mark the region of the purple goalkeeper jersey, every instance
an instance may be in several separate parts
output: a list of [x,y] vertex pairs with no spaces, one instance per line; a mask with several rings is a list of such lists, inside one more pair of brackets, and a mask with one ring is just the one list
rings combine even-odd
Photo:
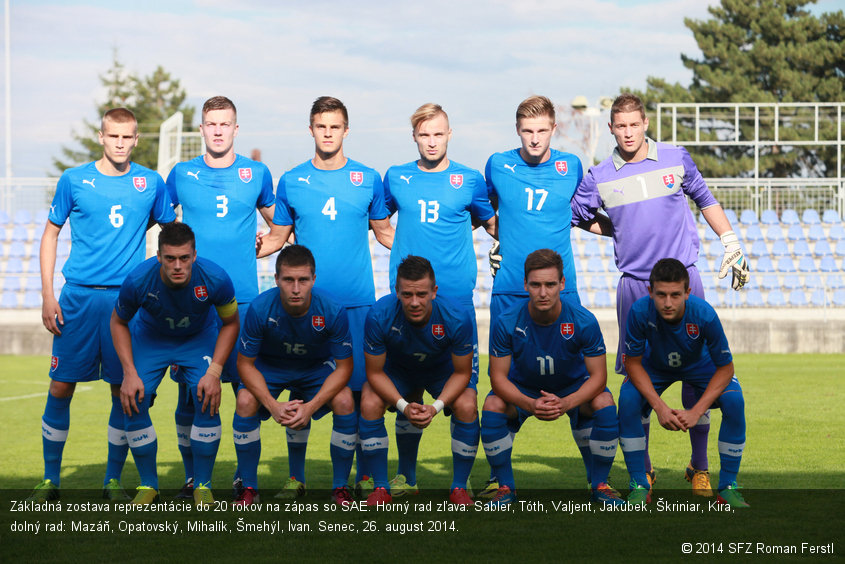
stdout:
[[699,250],[699,239],[694,219],[685,195],[690,197],[700,209],[718,204],[686,149],[647,139],[648,156],[640,162],[630,163],[624,161],[616,148],[611,156],[589,170],[580,184],[571,202],[573,225],[593,219],[598,209],[603,207],[612,221],[616,267],[622,272],[643,280],[647,279],[655,263],[661,258],[676,258],[688,267],[695,264]]

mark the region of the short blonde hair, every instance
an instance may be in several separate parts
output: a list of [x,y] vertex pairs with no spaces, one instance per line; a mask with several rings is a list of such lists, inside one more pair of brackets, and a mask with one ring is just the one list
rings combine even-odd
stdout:
[[441,106],[439,104],[431,103],[426,103],[419,107],[410,118],[411,124],[414,131],[415,131],[420,123],[431,120],[439,115],[443,115],[448,120],[448,116]]
[[518,107],[516,113],[516,120],[518,121],[523,118],[535,118],[547,116],[554,122],[556,118],[554,106],[550,99],[544,96],[531,96],[523,101]]

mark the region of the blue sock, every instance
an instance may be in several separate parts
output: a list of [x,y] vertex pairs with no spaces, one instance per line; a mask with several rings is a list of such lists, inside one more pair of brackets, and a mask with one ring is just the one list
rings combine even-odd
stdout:
[[616,408],[613,404],[595,412],[592,417],[593,421],[593,428],[589,442],[591,454],[592,478],[591,486],[594,490],[599,484],[607,483],[610,470],[616,453],[619,430]]
[[345,415],[333,414],[333,420],[330,450],[333,472],[333,481],[332,488],[342,487],[347,485],[357,443],[357,429],[358,417],[356,412]]
[[233,420],[233,434],[238,466],[244,487],[251,487],[257,490],[257,470],[261,452],[260,429],[260,418],[257,414],[251,417],[242,417],[235,413]]
[[500,487],[507,486],[515,492],[515,484],[511,459],[513,443],[513,436],[507,428],[508,417],[504,414],[490,411],[482,411],[481,424],[481,439],[492,474],[496,476]]
[[649,417],[642,417],[641,422],[643,427],[643,431],[645,439],[645,445],[644,464],[646,469],[653,471],[653,467],[652,463],[650,459],[649,450],[650,426],[650,414]]
[[469,476],[476,457],[480,436],[480,429],[478,416],[470,423],[459,421],[453,413],[451,439],[453,463],[453,481],[449,489],[460,488],[466,489]]
[[417,480],[416,475],[416,469],[419,446],[422,437],[423,429],[420,429],[411,424],[403,414],[397,413],[395,424],[395,437],[398,454],[398,467],[397,474],[405,475],[408,485],[416,485]]
[[389,488],[387,470],[388,438],[383,417],[375,420],[368,420],[361,416],[359,420],[359,438],[361,443],[363,458],[367,468],[372,472],[375,487]]
[[212,473],[222,434],[221,420],[219,413],[211,416],[208,407],[204,413],[201,409],[201,403],[196,398],[196,387],[191,387],[191,393],[196,403],[193,424],[191,431],[191,448],[193,459],[195,487],[201,484],[210,487],[212,479]]
[[73,397],[57,398],[48,393],[45,409],[42,419],[42,440],[44,464],[44,479],[49,479],[55,486],[60,486],[60,471],[63,449],[67,440],[70,418],[69,406]]
[[143,402],[138,402],[139,413],[124,417],[126,435],[140,478],[140,485],[158,489],[158,480],[156,464],[157,450],[157,437],[149,413],[150,402],[152,394],[146,393]]
[[591,484],[592,478],[592,457],[590,449],[590,439],[592,432],[592,426],[593,422],[592,418],[588,418],[581,416],[577,420],[577,425],[571,427],[572,435],[582,457],[586,472],[587,482]]
[[299,430],[295,430],[285,427],[287,442],[290,476],[303,483],[306,483],[305,474],[305,462],[308,439],[310,432],[311,422],[309,421],[308,425],[304,428]]
[[625,381],[620,389],[618,414],[619,428],[619,445],[623,452],[626,465],[631,480],[639,485],[649,488],[646,472],[645,460],[646,452],[646,440],[642,420],[642,415],[643,398],[630,381]]
[[745,444],[746,434],[746,423],[744,413],[744,400],[741,391],[730,390],[719,396],[719,402],[722,413],[722,422],[720,428],[718,445],[721,465],[720,469],[718,490],[722,490],[736,481]]
[[112,479],[120,481],[122,472],[129,449],[124,427],[124,415],[121,402],[119,396],[112,396],[112,405],[108,425],[108,450],[106,472],[104,480],[104,486]]
[[193,455],[191,449],[191,432],[194,416],[194,404],[187,384],[181,383],[178,386],[178,399],[174,416],[176,427],[178,448],[181,456],[185,473],[185,482],[194,477],[194,472]]

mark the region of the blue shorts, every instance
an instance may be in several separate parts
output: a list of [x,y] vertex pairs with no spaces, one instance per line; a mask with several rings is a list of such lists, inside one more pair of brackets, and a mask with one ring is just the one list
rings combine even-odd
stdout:
[[[290,389],[290,399],[299,399],[305,402],[310,401],[319,391],[327,378],[336,368],[334,362],[327,361],[312,369],[296,371],[286,371],[263,362],[257,357],[255,364],[256,368],[260,371],[264,378],[268,389],[274,398],[278,398],[282,391]],[[318,420],[331,411],[330,400],[312,414],[312,419]],[[271,415],[262,405],[258,412],[261,418],[266,421]],[[246,388],[241,382],[239,389]]]
[[[430,375],[424,378],[414,377],[407,377],[399,375],[394,372],[385,372],[392,382],[401,396],[406,399],[415,399],[421,396],[422,391],[426,391],[435,399],[442,393],[442,389],[453,373],[451,371]],[[477,374],[474,382],[472,378],[467,387],[468,389],[477,390]]]
[[102,379],[112,384],[121,385],[123,378],[123,370],[113,344],[110,329],[110,320],[119,292],[119,287],[89,287],[66,283],[61,292],[59,302],[65,324],[59,326],[62,335],[53,337],[51,368],[49,375],[51,379],[62,382],[81,382]]
[[[517,418],[508,420],[508,429],[516,434],[527,419],[534,415],[518,406],[514,405],[517,412]],[[587,376],[564,388],[559,390],[549,391],[559,397],[565,397],[577,391],[590,378]],[[565,412],[569,418],[571,428],[575,428],[578,424],[580,419],[585,417],[580,410],[581,406],[577,406]],[[540,389],[531,388],[515,382],[510,382],[518,388],[521,393],[533,399],[541,397]],[[606,386],[604,390],[609,393],[609,389]],[[487,395],[494,395],[493,390]]]
[[155,393],[168,367],[176,365],[177,369],[171,368],[171,378],[176,382],[188,384],[191,388],[195,388],[208,369],[214,352],[218,331],[214,326],[208,327],[199,333],[186,338],[177,338],[161,335],[142,328],[135,318],[129,325],[132,336],[133,355],[136,371],[144,384],[146,393]]
[[472,334],[473,353],[472,366],[472,373],[470,383],[475,390],[478,381],[479,363],[478,334],[475,310],[471,294],[467,299],[450,298],[457,304],[464,307],[469,313],[472,324],[473,333]]
[[[649,375],[656,392],[660,395],[675,382],[681,382],[691,385],[695,393],[696,401],[700,398],[712,378],[712,374],[707,376],[701,375],[690,377],[684,377],[651,371],[648,371]],[[640,393],[630,380],[626,377],[620,389],[620,406],[622,402],[622,394],[630,395],[635,394],[640,400],[642,417],[648,417],[652,410],[651,406],[648,402]],[[737,378],[734,374],[731,380],[710,408],[721,408],[720,397],[729,392],[737,392],[743,394]]]
[[372,308],[371,304],[366,306],[352,307],[346,308],[350,333],[352,338],[353,348],[353,371],[348,385],[352,391],[360,391],[366,379],[364,351],[364,330],[367,315]]

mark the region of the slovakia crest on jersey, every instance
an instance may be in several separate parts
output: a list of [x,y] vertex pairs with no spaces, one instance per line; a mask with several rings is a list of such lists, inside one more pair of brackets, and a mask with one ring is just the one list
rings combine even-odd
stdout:
[[663,175],[662,179],[664,184],[666,188],[671,189],[674,187],[675,183],[674,174],[666,174],[668,175]]
[[59,360],[57,356],[52,356],[51,359],[51,366],[50,371],[53,372],[57,369],[59,362]]
[[699,328],[697,324],[691,323],[686,323],[686,330],[689,337],[694,340],[698,338],[700,334]]
[[450,183],[453,188],[458,189],[462,187],[463,181],[463,174],[450,174]]
[[350,171],[350,182],[356,186],[360,186],[363,182],[363,172],[359,171]]
[[441,340],[445,335],[445,328],[443,324],[432,324],[432,334],[436,339]]
[[146,189],[147,186],[145,177],[133,177],[133,185],[137,191],[142,192]]
[[252,168],[239,168],[238,173],[239,171],[239,178],[245,183],[249,183],[252,178]]
[[203,302],[207,300],[208,296],[207,288],[204,284],[199,286],[194,287],[194,295],[198,300]]
[[325,327],[325,320],[324,316],[314,315],[312,318],[312,327],[317,331],[322,331]]
[[568,166],[566,161],[560,160],[562,161],[555,161],[555,168],[558,173],[563,176],[567,175],[568,170]]
[[560,332],[562,337],[567,340],[571,339],[574,334],[574,323],[567,322],[560,324]]

